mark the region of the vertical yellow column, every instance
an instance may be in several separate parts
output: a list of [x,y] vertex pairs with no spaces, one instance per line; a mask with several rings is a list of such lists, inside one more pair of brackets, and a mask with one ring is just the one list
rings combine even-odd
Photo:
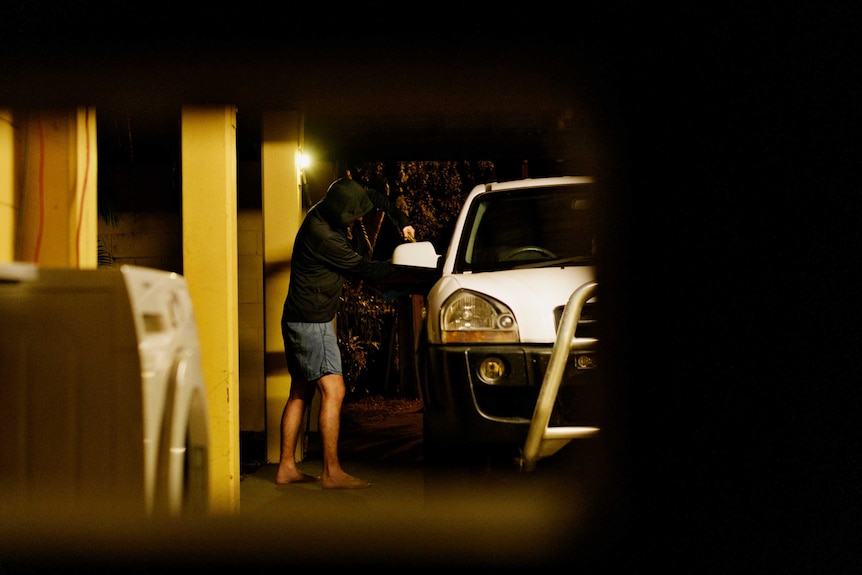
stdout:
[[69,230],[70,234],[69,243],[70,248],[69,259],[75,268],[96,268],[98,264],[98,222],[96,113],[94,108],[79,107],[74,118],[74,130],[70,130],[70,149],[77,151],[69,160],[75,162],[72,172],[74,179],[72,194],[74,209],[68,215],[70,221]]
[[236,168],[236,108],[227,106],[197,107],[190,106],[182,108],[181,119],[183,254],[183,274],[186,279],[194,307],[201,347],[203,373],[208,397],[210,432],[210,509],[217,514],[235,513],[239,511],[240,474],[239,467],[238,316]]
[[17,215],[18,207],[16,199],[15,180],[15,141],[12,110],[8,109],[0,109],[0,263],[9,262],[15,260],[15,241],[17,226]]
[[[281,416],[290,388],[290,378],[286,368],[280,323],[283,304],[289,283],[290,261],[295,236],[303,217],[302,197],[296,155],[300,148],[302,126],[297,112],[267,112],[263,119],[262,158],[262,195],[264,242],[264,294],[266,415],[267,461],[273,463],[279,461]],[[301,441],[298,450],[302,450]]]

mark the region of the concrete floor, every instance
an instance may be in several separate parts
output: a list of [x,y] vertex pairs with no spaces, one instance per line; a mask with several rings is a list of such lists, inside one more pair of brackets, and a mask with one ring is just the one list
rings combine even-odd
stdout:
[[[601,513],[593,506],[606,497],[594,474],[602,468],[595,446],[581,445],[541,461],[534,472],[521,472],[514,459],[492,458],[467,464],[439,464],[400,458],[363,458],[350,454],[341,461],[346,471],[373,483],[369,490],[323,490],[319,484],[275,485],[275,465],[265,465],[244,476],[241,485],[241,519],[259,525],[270,525],[291,544],[299,544],[292,526],[300,525],[302,556],[306,559],[387,566],[404,564],[482,566],[533,567],[563,563],[589,563],[602,554]],[[318,458],[300,463],[302,470],[319,475],[322,466]]]
[[[211,573],[215,567],[239,568],[400,567],[484,567],[533,568],[558,565],[589,566],[599,561],[604,568],[624,558],[608,548],[613,539],[604,523],[617,504],[604,451],[599,441],[578,442],[540,463],[534,472],[521,472],[513,459],[496,458],[449,464],[431,463],[422,458],[421,413],[411,413],[396,421],[395,430],[385,422],[360,431],[347,425],[342,444],[342,466],[350,473],[373,483],[365,490],[323,490],[319,484],[275,485],[275,465],[267,464],[243,472],[240,488],[240,513],[226,517],[208,516],[151,519],[129,514],[94,497],[86,513],[69,513],[45,500],[34,511],[0,500],[0,573],[66,572],[111,573],[156,573],[179,567],[187,573]],[[320,458],[312,455],[299,466],[308,473],[320,474]]]

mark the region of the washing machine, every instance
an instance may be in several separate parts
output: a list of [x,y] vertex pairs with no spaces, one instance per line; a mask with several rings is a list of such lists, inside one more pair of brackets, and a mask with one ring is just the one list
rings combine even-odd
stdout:
[[208,461],[209,439],[207,396],[202,374],[199,340],[190,297],[184,278],[178,274],[136,266],[90,270],[43,268],[27,263],[0,264],[0,486],[14,503],[80,509],[118,505],[150,515],[200,513],[208,511]]

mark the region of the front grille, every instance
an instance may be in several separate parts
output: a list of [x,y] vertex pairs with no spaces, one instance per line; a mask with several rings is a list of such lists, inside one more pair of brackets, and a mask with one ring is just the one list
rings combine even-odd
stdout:
[[[598,307],[597,303],[588,301],[584,305],[581,311],[581,315],[575,333],[575,337],[583,337],[598,338],[598,319],[597,317]],[[558,306],[554,311],[555,330],[558,330],[565,307],[566,306]]]
[[[578,379],[579,384],[573,386],[570,380],[559,388],[549,424],[557,426],[564,425],[595,425],[598,414],[598,399],[600,395],[597,371],[580,372]],[[498,387],[479,385],[473,388],[477,409],[487,416],[494,417],[531,419],[537,402],[540,386],[518,387]]]
[[[485,353],[471,354],[468,361],[472,375],[471,382],[473,394],[478,410],[487,416],[494,417],[532,419],[538,395],[550,360],[550,352],[528,352],[523,355],[497,354],[506,357],[514,379],[505,384],[489,385],[481,383],[475,375],[476,366]],[[576,368],[573,355],[566,364],[551,421],[555,425],[582,425],[594,418],[592,409],[593,399],[585,399],[595,393],[597,374],[595,370]]]

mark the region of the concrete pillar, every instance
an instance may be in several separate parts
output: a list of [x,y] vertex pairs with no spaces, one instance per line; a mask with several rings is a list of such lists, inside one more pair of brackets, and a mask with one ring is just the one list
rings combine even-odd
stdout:
[[[289,283],[290,261],[295,237],[304,215],[300,182],[296,154],[301,149],[302,135],[301,119],[298,113],[276,111],[264,114],[262,145],[262,192],[264,247],[264,285],[265,363],[267,462],[274,463],[279,461],[281,416],[290,388],[290,377],[286,368],[280,323],[283,304]],[[303,447],[300,441],[297,455],[301,460]]]
[[183,254],[183,274],[187,282],[194,307],[201,349],[203,374],[207,390],[210,421],[210,510],[216,514],[237,513],[240,506],[239,412],[238,373],[238,305],[236,167],[236,108],[229,106],[184,106],[181,115]]

